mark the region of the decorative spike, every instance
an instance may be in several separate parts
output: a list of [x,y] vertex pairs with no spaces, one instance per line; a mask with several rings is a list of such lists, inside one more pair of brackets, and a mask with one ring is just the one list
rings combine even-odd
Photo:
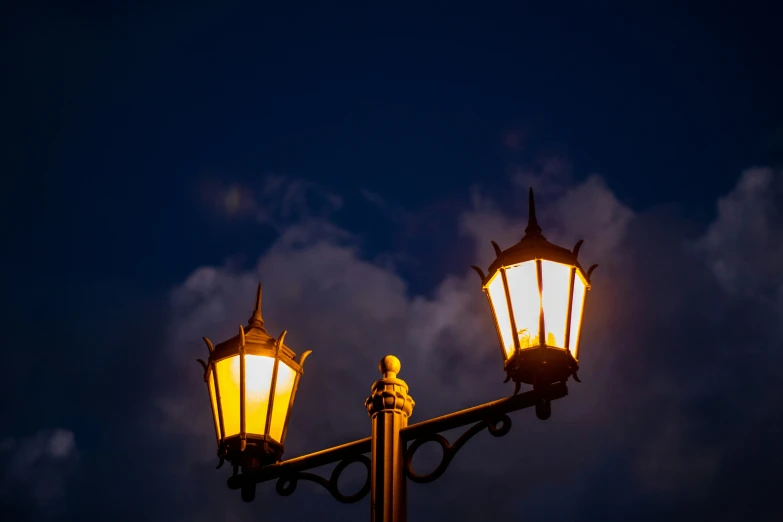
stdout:
[[586,274],[586,277],[588,281],[590,280],[592,272],[598,267],[598,264],[595,264],[590,267],[589,268]]
[[218,464],[216,467],[216,469],[220,469],[223,465],[225,461],[225,460],[223,456],[221,456]]
[[580,239],[576,244],[574,248],[573,249],[573,253],[575,257],[577,257],[581,247],[583,243],[583,240]]
[[521,386],[521,382],[519,381],[515,381],[515,386],[514,390],[513,395],[517,395],[519,393]]
[[581,383],[582,381],[580,380],[576,371],[573,372],[573,377],[576,382]]
[[201,359],[197,359],[197,362],[199,362],[203,368],[204,372],[204,382],[208,382],[208,366],[206,362]]
[[510,378],[511,380],[511,375],[509,374],[507,374],[507,376],[505,380],[503,382],[504,384],[508,382],[509,382]]
[[261,314],[262,298],[262,286],[261,282],[259,282],[257,290],[256,300],[254,309],[253,314],[249,320],[248,323],[250,326],[263,327],[264,322]]
[[241,324],[239,327],[239,333],[241,345],[244,349],[245,343],[245,335],[244,328]]
[[541,235],[542,230],[538,224],[536,215],[535,208],[534,196],[532,186],[529,190],[529,215],[528,224],[525,230],[526,236],[532,236]]
[[501,248],[500,248],[496,242],[492,241],[491,242],[491,243],[495,252],[496,256],[500,256],[502,252]]
[[308,350],[301,354],[299,362],[300,368],[303,366],[305,359],[313,352],[310,350]]
[[483,282],[483,281],[485,278],[483,271],[478,267],[474,265],[472,265],[471,268],[475,270],[478,274]]
[[278,348],[282,346],[283,344],[283,342],[287,334],[287,330],[283,330],[276,342]]
[[210,355],[214,350],[214,347],[211,341],[206,337],[202,337],[202,338],[207,345]]

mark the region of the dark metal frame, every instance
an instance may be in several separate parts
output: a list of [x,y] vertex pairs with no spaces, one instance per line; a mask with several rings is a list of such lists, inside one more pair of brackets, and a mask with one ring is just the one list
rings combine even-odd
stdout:
[[[494,437],[504,436],[510,431],[512,423],[508,413],[558,399],[568,395],[566,383],[556,383],[550,386],[509,397],[404,427],[398,432],[406,447],[405,451],[404,472],[406,477],[415,483],[429,483],[442,476],[457,453],[471,438],[485,429]],[[228,481],[228,487],[233,490],[243,489],[276,479],[276,492],[282,496],[292,495],[301,479],[322,485],[337,500],[343,503],[354,503],[365,497],[370,491],[371,478],[370,469],[370,458],[366,456],[371,450],[371,436],[335,447],[265,466],[257,470],[234,474]],[[412,460],[417,450],[428,442],[434,442],[440,445],[443,451],[440,463],[429,473],[420,475],[412,470]],[[367,477],[361,488],[355,493],[346,495],[338,490],[338,481],[341,473],[352,463],[362,463],[367,468]],[[442,432],[466,426],[471,424],[469,428],[452,443],[442,436]],[[328,479],[308,471],[313,469],[337,463]]]

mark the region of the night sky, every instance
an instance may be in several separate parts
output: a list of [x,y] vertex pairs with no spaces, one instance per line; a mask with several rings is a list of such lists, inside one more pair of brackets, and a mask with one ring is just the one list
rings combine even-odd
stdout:
[[[9,2],[2,5],[2,202],[2,374],[0,388],[0,518],[4,521],[107,521],[368,520],[369,500],[343,506],[317,486],[302,482],[291,498],[276,495],[273,483],[262,484],[252,505],[225,486],[230,468],[218,469],[208,398],[197,358],[207,358],[202,335],[220,343],[251,316],[256,283],[264,282],[264,318],[272,336],[287,328],[287,342],[298,354],[311,349],[290,423],[286,458],[370,435],[364,404],[382,356],[396,354],[416,405],[411,423],[509,395],[492,319],[471,264],[487,267],[493,258],[491,239],[506,248],[520,239],[526,226],[528,186],[535,189],[539,220],[547,238],[568,248],[584,237],[580,258],[586,266],[597,262],[582,335],[580,378],[543,423],[528,409],[512,415],[513,427],[506,437],[475,436],[436,483],[409,485],[409,521],[780,520],[783,419],[783,10],[777,2],[645,3],[521,2],[314,3],[223,2]],[[346,471],[344,491],[359,488],[362,470]],[[431,447],[414,464],[422,472],[438,458]]]

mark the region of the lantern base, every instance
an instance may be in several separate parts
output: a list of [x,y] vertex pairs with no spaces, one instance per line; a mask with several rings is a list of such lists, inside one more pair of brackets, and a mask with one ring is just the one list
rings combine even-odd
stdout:
[[251,471],[280,461],[284,450],[283,445],[275,441],[270,440],[250,438],[243,442],[239,437],[233,437],[226,440],[218,452],[218,456],[235,466],[240,466],[245,470]]
[[578,363],[568,350],[546,346],[520,350],[505,363],[505,369],[509,378],[516,383],[523,383],[537,386],[546,385],[558,382],[566,382],[578,369]]

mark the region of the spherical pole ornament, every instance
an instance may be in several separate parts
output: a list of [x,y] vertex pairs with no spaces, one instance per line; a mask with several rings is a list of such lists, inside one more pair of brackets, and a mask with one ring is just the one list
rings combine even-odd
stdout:
[[398,358],[392,355],[387,355],[380,361],[379,366],[379,371],[383,376],[385,378],[396,378],[401,368],[401,364]]

